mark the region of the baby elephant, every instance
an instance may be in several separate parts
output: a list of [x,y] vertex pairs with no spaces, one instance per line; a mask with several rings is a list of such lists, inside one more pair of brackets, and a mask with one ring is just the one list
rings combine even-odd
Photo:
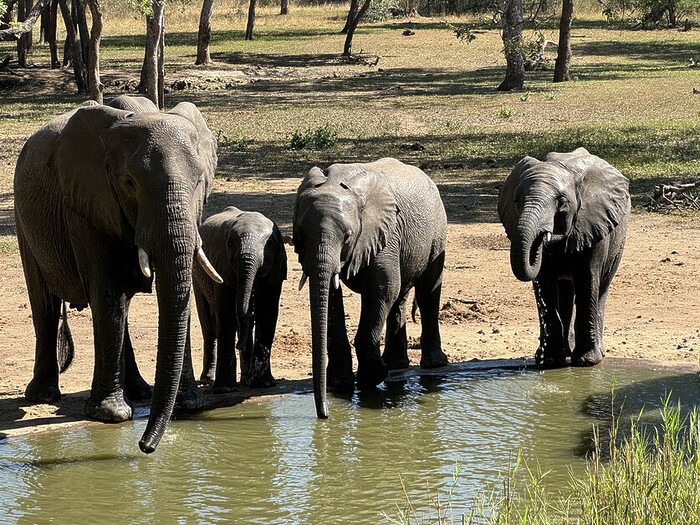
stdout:
[[604,309],[609,286],[621,260],[630,210],[629,184],[627,179],[611,165],[582,148],[569,153],[549,153],[543,162],[527,156],[517,164],[501,188],[498,205],[499,216],[511,242],[510,259],[514,276],[523,281],[533,281],[540,323],[540,345],[536,354],[537,365],[544,368],[563,367],[569,354],[573,365],[590,366],[600,362],[605,354],[602,340]]
[[[266,387],[275,385],[270,366],[270,354],[277,322],[281,289],[287,273],[287,261],[282,236],[276,224],[260,213],[242,211],[234,207],[230,207],[207,219],[199,228],[203,246],[212,263],[224,280],[223,284],[216,284],[204,272],[197,269],[193,274],[194,293],[203,335],[203,369],[200,379],[203,383],[213,384],[215,393],[231,392],[236,388],[236,363],[235,348],[239,348],[241,364],[241,384],[251,387]],[[238,345],[234,344],[238,332]]]

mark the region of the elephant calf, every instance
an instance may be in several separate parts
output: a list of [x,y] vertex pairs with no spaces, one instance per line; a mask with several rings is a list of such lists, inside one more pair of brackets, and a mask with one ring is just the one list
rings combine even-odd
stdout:
[[569,153],[549,153],[543,162],[527,156],[517,164],[501,188],[498,204],[499,217],[511,242],[510,259],[514,276],[523,281],[533,281],[540,322],[540,345],[536,353],[536,363],[542,368],[564,367],[569,354],[573,365],[591,366],[599,363],[605,354],[602,339],[604,310],[608,289],[622,257],[630,209],[629,182],[621,173],[605,161],[581,148]]
[[229,392],[236,388],[236,371],[235,340],[237,332],[241,364],[241,383],[246,386],[259,387],[274,386],[274,381],[270,367],[270,354],[277,322],[282,283],[287,277],[287,260],[281,233],[275,223],[259,213],[242,211],[234,207],[229,207],[208,219],[200,226],[203,249],[207,252],[214,267],[224,280],[223,284],[214,283],[200,268],[195,267],[193,274],[194,293],[204,340],[202,382],[212,384],[216,393]]
[[[334,164],[324,171],[316,167],[311,169],[298,189],[294,212],[293,243],[303,270],[302,287],[307,275],[310,283],[313,377],[317,416],[324,418],[328,416],[326,404],[326,372],[334,388],[353,388],[354,382],[350,345],[347,337],[340,280],[361,297],[361,315],[354,343],[358,361],[357,381],[360,386],[375,386],[387,378],[388,370],[408,367],[405,304],[410,289],[415,286],[417,303],[421,313],[421,367],[435,367],[447,364],[447,358],[442,351],[438,320],[446,238],[446,215],[437,187],[423,171],[391,158],[387,158],[364,164]],[[385,352],[380,356],[380,339],[386,322]]]

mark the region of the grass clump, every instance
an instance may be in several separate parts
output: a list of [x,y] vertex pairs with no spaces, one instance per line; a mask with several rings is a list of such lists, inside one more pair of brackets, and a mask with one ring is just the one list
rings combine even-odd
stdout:
[[515,113],[515,109],[511,107],[504,104],[500,106],[499,112],[499,116],[503,118],[508,118],[512,117]]
[[452,504],[452,495],[458,481],[459,465],[445,494],[428,492],[428,503],[421,508],[412,502],[402,481],[406,500],[403,506],[397,505],[394,517],[384,513],[383,517],[391,523],[403,525],[434,524],[487,524],[492,525],[525,524],[541,525],[573,523],[591,525],[633,525],[700,524],[700,413],[696,407],[686,416],[682,415],[680,403],[672,406],[667,396],[660,411],[661,426],[644,427],[640,416],[632,418],[629,433],[622,437],[614,413],[608,446],[602,445],[597,429],[594,429],[593,451],[587,460],[586,472],[578,477],[571,472],[568,495],[552,494],[544,484],[547,473],[525,467],[519,455],[511,461],[498,489],[487,489],[476,496],[470,508],[460,513]]
[[338,133],[328,125],[324,125],[314,128],[310,128],[300,131],[295,131],[292,135],[290,141],[290,148],[297,150],[309,148],[310,149],[325,149],[334,146],[338,141]]
[[242,135],[228,136],[221,132],[217,132],[217,138],[218,144],[220,148],[227,149],[231,151],[243,151],[250,145],[251,141],[250,139]]

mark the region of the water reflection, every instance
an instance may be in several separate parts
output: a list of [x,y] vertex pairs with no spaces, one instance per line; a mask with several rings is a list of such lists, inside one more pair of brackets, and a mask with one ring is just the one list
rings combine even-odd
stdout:
[[[519,449],[528,463],[551,471],[547,479],[552,488],[566,487],[569,468],[583,469],[582,448],[592,423],[601,424],[603,436],[609,418],[611,384],[615,378],[617,399],[625,398],[624,414],[636,414],[643,403],[654,407],[668,390],[687,402],[700,399],[700,386],[695,375],[625,368],[599,367],[592,369],[563,369],[544,372],[494,370],[441,377],[425,376],[390,382],[377,389],[329,399],[331,419],[316,420],[312,395],[288,396],[205,413],[172,422],[157,452],[149,457],[138,453],[135,447],[146,421],[117,425],[94,425],[0,443],[0,515],[11,521],[79,523],[228,522],[306,524],[345,522],[378,523],[381,510],[391,512],[395,502],[403,502],[401,478],[414,499],[425,501],[426,486],[443,487],[451,483],[456,464],[464,464],[452,499],[455,508],[467,508],[475,492],[499,481],[499,475]],[[646,414],[659,414],[648,408]]]

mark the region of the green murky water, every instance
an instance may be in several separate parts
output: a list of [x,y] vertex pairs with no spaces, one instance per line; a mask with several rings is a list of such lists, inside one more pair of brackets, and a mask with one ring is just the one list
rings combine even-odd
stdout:
[[414,498],[425,502],[425,486],[447,488],[457,463],[463,464],[453,496],[453,507],[465,509],[476,491],[497,482],[511,455],[521,449],[526,461],[551,471],[547,478],[551,489],[566,488],[569,468],[581,472],[593,422],[604,427],[609,420],[612,378],[618,402],[625,398],[624,413],[633,415],[644,404],[650,424],[657,420],[660,400],[668,390],[685,402],[700,400],[700,382],[696,375],[607,365],[593,369],[565,369],[544,372],[496,370],[464,373],[443,377],[427,376],[389,383],[377,392],[330,400],[331,420],[316,420],[312,395],[296,395],[210,411],[191,419],[172,422],[157,452],[149,457],[138,452],[137,442],[146,423],[142,420],[117,426],[96,425],[0,442],[0,522],[18,523],[281,523],[288,524],[381,523],[381,510],[393,514],[394,505],[404,502],[401,479]]

